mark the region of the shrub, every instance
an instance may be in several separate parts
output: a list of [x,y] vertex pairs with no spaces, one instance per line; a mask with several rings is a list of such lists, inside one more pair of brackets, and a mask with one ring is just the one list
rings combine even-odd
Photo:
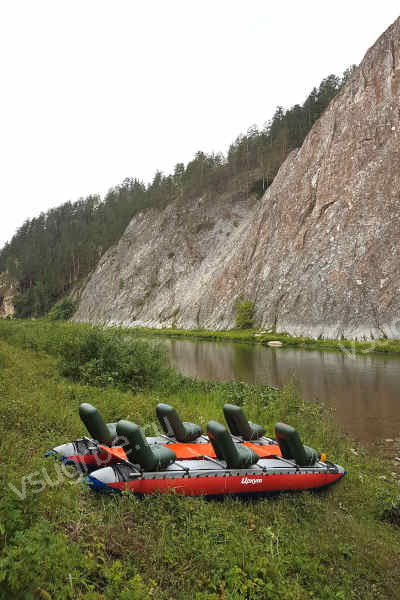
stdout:
[[254,303],[249,300],[244,300],[237,303],[236,310],[236,327],[240,329],[250,329],[253,327],[254,311]]
[[[77,551],[71,552],[71,546],[65,536],[57,532],[50,522],[44,521],[38,522],[29,529],[17,531],[11,543],[5,546],[3,557],[0,562],[0,578],[2,582],[2,591],[0,597],[20,599],[49,598],[57,597],[61,600],[70,598],[70,586],[67,570],[79,581],[83,574],[80,570],[79,559],[85,558]],[[68,570],[64,567],[68,564]]]
[[30,316],[32,311],[31,310],[31,299],[28,293],[24,294],[18,293],[13,297],[12,301],[16,318],[26,318]]
[[64,299],[54,305],[51,309],[48,314],[49,319],[54,321],[59,320],[66,320],[70,319],[73,315],[76,308],[75,304],[72,300],[68,298],[64,298]]
[[62,374],[71,377],[75,380],[98,386],[115,385],[135,391],[153,387],[161,382],[171,374],[166,351],[162,346],[124,335],[122,330],[114,329],[104,330],[96,328],[82,329],[77,336],[66,338],[60,349]]

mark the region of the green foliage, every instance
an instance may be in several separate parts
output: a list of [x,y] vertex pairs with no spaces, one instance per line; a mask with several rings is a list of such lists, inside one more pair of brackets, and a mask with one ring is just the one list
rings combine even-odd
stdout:
[[22,348],[45,352],[57,357],[60,372],[76,381],[98,386],[114,385],[134,391],[163,385],[174,374],[169,365],[166,350],[162,345],[148,342],[126,334],[125,330],[117,328],[104,329],[90,325],[41,320],[27,322],[15,320],[0,322],[0,339],[5,339],[8,343]]
[[251,185],[250,189],[250,193],[252,193],[256,194],[258,198],[261,198],[270,185],[270,182],[265,177],[261,177],[263,178],[258,179]]
[[236,327],[240,329],[252,329],[254,322],[254,311],[255,307],[253,302],[247,299],[237,303],[236,308]]
[[[237,383],[219,384],[170,377],[161,388],[134,395],[113,387],[100,388],[73,382],[58,375],[57,356],[67,337],[86,336],[89,327],[72,323],[33,321],[0,323],[0,353],[3,357],[3,367],[0,371],[0,486],[0,600],[66,599],[71,600],[147,600],[151,598],[185,600],[251,600],[283,598],[287,600],[333,600],[353,598],[391,600],[399,595],[400,572],[396,567],[400,550],[399,528],[381,518],[384,510],[398,506],[398,484],[390,475],[394,465],[360,449],[353,455],[354,442],[340,434],[324,408],[301,398],[294,384],[279,390]],[[228,498],[220,502],[208,502],[198,498],[183,498],[178,495],[157,495],[140,500],[127,493],[117,497],[98,496],[80,484],[74,485],[65,478],[36,495],[28,484],[26,500],[19,500],[8,484],[21,488],[21,477],[45,469],[52,481],[58,464],[42,457],[47,449],[86,434],[77,412],[80,401],[95,404],[108,422],[123,418],[135,420],[151,436],[155,420],[154,407],[159,400],[173,404],[185,419],[205,425],[208,419],[222,420],[222,406],[229,400],[241,403],[249,419],[262,424],[272,436],[275,421],[285,421],[296,427],[305,443],[328,454],[328,459],[343,465],[349,473],[342,482],[324,492],[283,495],[272,500],[242,502]],[[129,331],[123,332],[128,337],[136,337]],[[44,354],[45,346],[54,356]]]
[[76,309],[76,304],[69,298],[64,298],[59,302],[54,305],[49,312],[48,316],[50,320],[55,321],[62,320],[66,321],[72,317]]
[[15,316],[18,318],[24,318],[29,317],[32,313],[33,300],[32,296],[32,292],[28,291],[24,294],[19,293],[14,296],[12,300],[15,312]]
[[[12,543],[7,545],[5,555],[0,564],[0,576],[5,584],[8,594],[14,598],[34,599],[36,597],[35,590],[45,591],[48,595],[44,594],[42,598],[51,597],[56,592],[59,599],[71,598],[68,580],[68,575],[72,576],[74,580],[78,579],[80,570],[79,565],[79,559],[83,560],[83,555],[79,556],[65,540],[61,533],[56,533],[50,523],[44,520],[36,522],[30,529],[17,531],[12,539]],[[43,560],[43,552],[46,548],[46,560]],[[46,586],[41,590],[41,585]]]
[[133,391],[149,388],[161,383],[170,373],[166,351],[158,345],[125,336],[121,330],[103,330],[93,328],[66,340],[60,349],[61,361],[61,373],[74,379],[88,384],[101,386],[110,385],[118,385]]
[[60,530],[46,520],[37,520],[30,528],[18,530],[6,546],[3,556],[0,560],[0,580],[2,584],[0,599],[12,598],[23,600],[37,600],[35,598],[67,600],[82,598],[89,600],[99,598],[97,591],[102,588],[105,600],[117,598],[124,600],[150,600],[149,590],[144,584],[141,577],[131,569],[122,566],[120,561],[115,561],[108,566],[101,555],[105,545],[97,543],[94,552],[90,549],[87,553],[83,544],[79,547]]

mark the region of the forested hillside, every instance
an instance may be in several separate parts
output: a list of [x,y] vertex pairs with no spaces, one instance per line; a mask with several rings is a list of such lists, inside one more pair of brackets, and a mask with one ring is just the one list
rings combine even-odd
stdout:
[[109,191],[103,200],[98,196],[90,196],[73,203],[68,202],[37,217],[26,221],[0,253],[0,272],[6,272],[18,282],[19,294],[13,299],[17,317],[39,316],[46,313],[57,300],[70,291],[74,284],[88,274],[96,265],[101,255],[118,240],[131,219],[137,212],[151,207],[162,208],[174,199],[181,199],[183,203],[204,193],[223,192],[235,178],[243,184],[238,188],[241,194],[256,193],[260,196],[271,183],[284,159],[291,150],[301,145],[308,132],[353,71],[353,66],[340,77],[330,75],[322,81],[318,88],[312,90],[303,105],[297,104],[288,110],[278,107],[272,119],[260,130],[256,126],[250,127],[246,134],[240,135],[230,147],[227,156],[220,154],[207,155],[200,150],[188,164],[178,163],[172,174],[166,175],[158,171],[149,186],[134,178],[125,179],[122,183]]

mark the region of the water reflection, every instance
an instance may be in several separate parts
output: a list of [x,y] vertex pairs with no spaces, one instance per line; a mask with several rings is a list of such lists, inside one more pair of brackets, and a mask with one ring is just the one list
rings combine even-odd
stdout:
[[167,340],[167,344],[173,364],[184,374],[202,379],[221,381],[234,380],[265,383],[280,386],[286,383],[295,375],[305,398],[316,398],[335,408],[335,417],[341,428],[363,442],[370,442],[382,438],[393,438],[400,437],[400,358],[367,354],[353,357],[338,352],[320,352],[295,349],[273,349],[257,345],[223,342],[207,342],[188,340]]

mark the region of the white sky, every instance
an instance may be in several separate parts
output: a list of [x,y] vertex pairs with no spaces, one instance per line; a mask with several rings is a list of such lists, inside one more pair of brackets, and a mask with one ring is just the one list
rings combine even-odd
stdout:
[[0,0],[0,248],[23,222],[47,209],[92,193],[103,193],[130,175],[149,182],[157,168],[169,173],[177,162],[188,162],[197,150],[226,152],[230,143],[253,123],[261,125],[270,118],[278,104],[288,107],[304,100],[311,89],[330,73],[340,74],[352,63],[358,64],[367,50],[400,13],[399,1],[370,2],[351,0],[333,2],[286,0],[275,2],[256,0],[145,0]]

